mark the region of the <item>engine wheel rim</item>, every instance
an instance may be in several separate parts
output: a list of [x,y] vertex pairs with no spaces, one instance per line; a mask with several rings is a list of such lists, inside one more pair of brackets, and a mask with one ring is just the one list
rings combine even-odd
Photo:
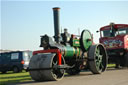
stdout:
[[[56,79],[60,79],[64,76],[65,70],[64,69],[54,68],[52,70],[53,77]],[[53,67],[58,65],[57,57],[55,55],[52,61],[52,67]],[[62,65],[66,64],[65,63],[63,56],[62,59]]]

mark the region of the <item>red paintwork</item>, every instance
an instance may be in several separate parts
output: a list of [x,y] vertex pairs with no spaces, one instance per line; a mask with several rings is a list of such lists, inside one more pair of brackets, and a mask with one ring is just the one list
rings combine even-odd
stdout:
[[128,36],[127,34],[124,38],[124,43],[125,49],[126,47],[128,52]]
[[61,57],[62,55],[59,49],[49,49],[47,50],[41,50],[35,51],[34,50],[33,55],[35,55],[39,53],[56,53],[58,58],[58,65],[61,65],[62,63]]
[[61,65],[62,63],[61,57],[62,55],[60,52],[60,50],[57,54],[58,58],[58,65]]
[[104,46],[108,49],[115,49],[124,48],[128,48],[128,40],[127,41],[126,36],[128,38],[128,35],[119,35],[115,37],[104,37],[100,38],[100,43],[104,44]]
[[[118,29],[128,27],[128,24],[114,24],[114,27]],[[101,27],[100,30],[100,31],[105,30],[109,30],[110,29],[110,25],[106,25],[108,26]]]
[[[122,48],[127,50],[128,52],[128,34],[124,35],[118,35],[114,37],[103,37],[101,36],[100,40],[99,38],[100,43],[105,44],[103,45],[107,48],[105,49],[118,49]],[[116,24],[114,25],[116,29],[120,29],[123,28],[128,27],[128,24]],[[101,26],[100,31],[106,30],[109,30],[110,29],[110,25],[102,27]]]

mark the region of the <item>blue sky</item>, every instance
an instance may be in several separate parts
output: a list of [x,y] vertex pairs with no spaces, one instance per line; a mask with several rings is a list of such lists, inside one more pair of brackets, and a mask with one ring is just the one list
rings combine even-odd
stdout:
[[93,34],[94,38],[94,42],[98,43],[99,34],[95,32],[101,27],[107,25],[111,22],[113,22],[123,24],[128,24],[128,1],[94,1],[96,0],[88,1],[51,1],[47,1],[37,0],[39,1],[31,0],[24,1],[22,0],[18,1],[14,0],[15,1],[9,0],[2,0],[1,5],[1,40],[0,44],[2,49],[19,50],[36,50],[41,49],[43,48],[39,48],[40,40],[40,36],[46,34],[50,35],[48,36],[53,36],[54,34],[53,16],[53,12],[52,8],[55,7],[59,7],[61,8],[60,13],[60,27],[64,28],[68,28],[68,31],[73,34],[78,34],[78,28],[81,31],[85,29],[89,29]]

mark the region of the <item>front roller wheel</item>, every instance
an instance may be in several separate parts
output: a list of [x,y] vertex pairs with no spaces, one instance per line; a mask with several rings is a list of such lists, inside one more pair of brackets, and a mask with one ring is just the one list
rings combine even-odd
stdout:
[[[54,68],[56,65],[56,68],[58,63],[57,62],[57,58],[56,54],[54,54],[48,53],[50,54],[45,54],[35,55],[31,58],[29,66],[30,72],[29,70],[30,76],[31,76],[33,80],[37,81],[41,81],[56,80],[61,80],[63,78],[65,71],[64,69]],[[62,65],[66,64],[65,63],[63,56],[62,59]],[[37,70],[30,70],[32,69],[39,69]]]
[[92,72],[92,73],[96,74],[100,74],[102,72],[106,70],[107,66],[108,59],[105,48],[104,47],[102,44],[96,44],[98,45],[93,45],[89,48],[88,55],[88,59],[89,67]]

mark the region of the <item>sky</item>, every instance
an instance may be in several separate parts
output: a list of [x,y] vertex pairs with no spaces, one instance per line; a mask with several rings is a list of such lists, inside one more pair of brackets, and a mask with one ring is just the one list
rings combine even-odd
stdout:
[[95,32],[100,29],[100,27],[110,24],[110,22],[113,22],[117,24],[128,24],[128,1],[124,0],[125,1],[118,0],[114,0],[112,1],[108,0],[104,0],[100,1],[94,0],[89,1],[87,0],[86,1],[82,0],[81,1],[73,0],[69,1],[65,0],[58,0],[60,1],[50,0],[45,1],[43,0],[18,0],[20,1],[12,0],[2,0],[0,5],[1,11],[0,11],[1,16],[0,17],[1,21],[0,26],[1,26],[0,35],[0,49],[17,50],[34,50],[43,49],[39,47],[40,43],[40,36],[47,34],[48,35],[52,37],[54,36],[53,12],[52,8],[55,7],[60,7],[60,28],[65,29],[63,28],[67,28],[69,33],[78,35],[78,28],[82,33],[82,30],[87,29],[92,33],[94,38],[94,42],[97,43],[99,42],[99,37],[100,37],[99,33]]

